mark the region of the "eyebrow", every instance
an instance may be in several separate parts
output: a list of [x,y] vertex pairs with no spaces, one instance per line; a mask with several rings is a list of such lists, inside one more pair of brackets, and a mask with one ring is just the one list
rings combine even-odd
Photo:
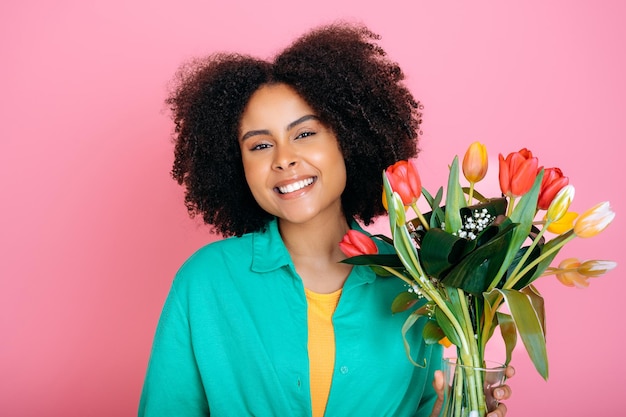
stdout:
[[[320,120],[319,117],[311,114],[300,117],[294,121],[288,124],[285,129],[286,131],[290,130],[299,124],[309,120]],[[270,131],[266,129],[261,130],[252,130],[247,132],[242,136],[241,141],[242,142],[251,137],[257,135],[269,135]]]

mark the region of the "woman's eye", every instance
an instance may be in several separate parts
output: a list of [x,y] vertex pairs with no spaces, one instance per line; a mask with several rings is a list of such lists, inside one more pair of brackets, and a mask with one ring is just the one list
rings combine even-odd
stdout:
[[270,147],[270,145],[265,143],[259,143],[261,144],[257,144],[250,148],[251,151],[262,150],[262,149],[266,149]]
[[306,131],[301,133],[296,136],[296,139],[299,139],[314,135],[316,133],[311,131],[310,131]]

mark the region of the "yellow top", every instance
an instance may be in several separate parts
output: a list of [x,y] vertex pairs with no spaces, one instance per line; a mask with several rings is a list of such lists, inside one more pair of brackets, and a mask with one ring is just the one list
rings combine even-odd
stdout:
[[335,354],[335,343],[332,317],[341,295],[341,289],[329,294],[316,293],[305,288],[305,292],[308,304],[308,347],[310,367],[310,376],[312,411],[312,417],[322,417],[324,414],[330,389],[334,366]]

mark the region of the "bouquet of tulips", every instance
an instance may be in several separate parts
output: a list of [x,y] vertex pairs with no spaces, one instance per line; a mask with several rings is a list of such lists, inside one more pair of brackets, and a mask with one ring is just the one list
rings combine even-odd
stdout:
[[[422,336],[427,343],[449,342],[457,347],[457,362],[465,371],[456,377],[450,396],[457,397],[452,409],[447,415],[485,415],[487,410],[481,374],[471,369],[485,367],[484,351],[498,326],[506,348],[506,366],[509,362],[519,335],[536,369],[545,380],[549,376],[545,336],[544,300],[532,283],[539,277],[553,273],[566,285],[587,286],[587,278],[601,275],[617,265],[611,261],[567,259],[554,268],[551,264],[561,248],[576,237],[587,238],[597,235],[611,223],[615,215],[606,201],[579,215],[568,210],[574,197],[574,188],[558,168],[543,168],[527,148],[499,158],[499,179],[502,196],[487,199],[473,187],[486,176],[488,161],[485,146],[475,141],[467,150],[462,163],[462,170],[468,186],[461,186],[458,156],[450,164],[445,200],[443,186],[434,195],[423,189],[414,160],[397,162],[383,173],[384,188],[383,201],[389,215],[391,238],[379,235],[371,237],[387,241],[395,247],[393,255],[380,255],[370,237],[351,230],[339,245],[349,258],[344,262],[371,266],[379,274],[396,276],[406,282],[408,290],[398,295],[391,306],[393,313],[414,308],[402,329],[402,337],[419,320],[426,320]],[[420,213],[417,202],[422,195],[432,210]],[[406,221],[410,207],[417,218]],[[407,342],[407,355],[415,365],[420,366],[411,356]]]

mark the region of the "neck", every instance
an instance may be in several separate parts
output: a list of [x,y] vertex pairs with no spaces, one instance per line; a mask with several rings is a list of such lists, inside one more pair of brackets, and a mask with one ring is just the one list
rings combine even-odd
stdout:
[[295,267],[302,280],[305,287],[315,292],[322,293],[332,293],[342,287],[352,267],[347,264],[339,263],[346,257],[341,251],[338,244],[349,229],[348,223],[342,213],[327,220],[316,219],[313,223],[297,224],[279,221],[279,227],[284,242],[290,254]]
[[[349,225],[344,215],[342,214],[329,218],[315,219],[315,221],[301,224],[290,223],[279,220],[279,229],[284,242],[292,257],[305,256],[325,257],[331,254],[341,254],[338,244],[349,229]],[[340,256],[340,260],[346,256]]]

